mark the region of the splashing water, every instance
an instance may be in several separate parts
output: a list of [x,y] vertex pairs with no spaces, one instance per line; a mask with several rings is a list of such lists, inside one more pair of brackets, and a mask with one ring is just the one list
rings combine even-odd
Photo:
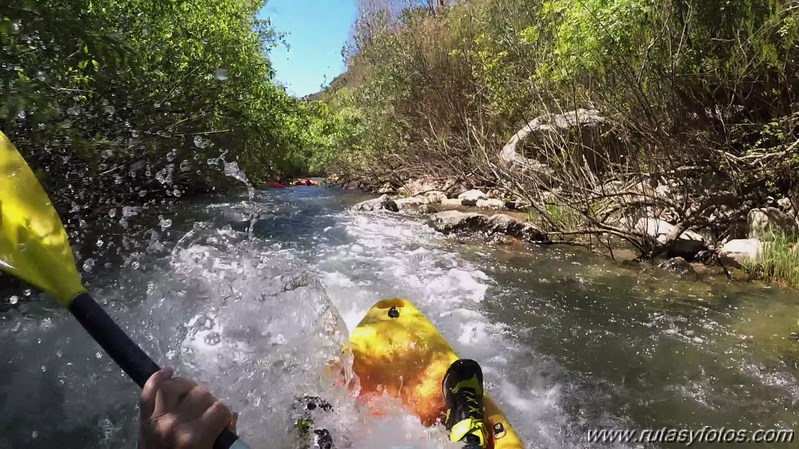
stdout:
[[239,168],[238,164],[234,161],[235,162],[224,162],[224,172],[226,176],[234,178],[243,183],[248,184],[249,182],[244,172]]
[[[459,243],[434,233],[424,223],[389,215],[349,213],[342,209],[353,200],[322,188],[249,193],[173,217],[168,231],[149,233],[151,253],[132,256],[124,268],[90,286],[116,319],[158,362],[176,367],[179,374],[197,378],[240,413],[239,432],[253,448],[295,449],[299,441],[294,428],[299,396],[320,396],[332,405],[332,411],[314,414],[315,425],[329,430],[338,448],[453,448],[441,427],[424,428],[391,398],[384,398],[387,413],[374,417],[357,404],[343,382],[357,387],[346,346],[349,332],[376,300],[396,296],[409,298],[426,314],[461,356],[477,359],[484,368],[487,388],[530,448],[606,448],[583,440],[586,427],[636,427],[695,424],[691,417],[701,417],[708,424],[794,426],[790,404],[799,397],[793,375],[773,367],[768,355],[745,349],[749,343],[724,325],[720,316],[691,320],[669,311],[650,312],[649,305],[630,300],[624,272],[609,272],[617,286],[610,290],[586,255],[576,256],[545,250],[518,251],[508,255],[485,246]],[[0,337],[15,344],[4,346],[0,412],[14,419],[0,421],[0,447],[135,448],[137,427],[136,389],[106,357],[95,358],[98,349],[69,317],[42,302],[18,303],[12,319],[0,319]],[[773,320],[780,309],[761,311]],[[640,285],[640,276],[629,275],[631,285]],[[165,239],[168,232],[180,237],[178,242]],[[581,281],[567,282],[575,274]]]

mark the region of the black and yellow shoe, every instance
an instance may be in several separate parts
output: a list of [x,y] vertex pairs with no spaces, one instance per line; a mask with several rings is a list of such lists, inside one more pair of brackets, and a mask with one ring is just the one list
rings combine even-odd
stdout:
[[465,442],[464,449],[482,449],[486,447],[486,432],[483,417],[483,375],[480,366],[476,361],[468,359],[461,359],[454,362],[448,369],[444,377],[442,384],[443,393],[447,409],[444,422],[445,426],[450,433],[450,441],[455,442]]
[[316,428],[314,419],[318,413],[332,412],[334,407],[319,397],[306,395],[306,396],[296,398],[291,410],[291,418],[294,422],[294,428],[296,432],[296,437],[294,449],[335,449],[332,436],[328,430],[323,428]]

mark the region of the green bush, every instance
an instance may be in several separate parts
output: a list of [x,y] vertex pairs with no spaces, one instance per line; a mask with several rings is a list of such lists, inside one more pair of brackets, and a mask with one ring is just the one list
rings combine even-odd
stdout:
[[[525,122],[542,113],[585,107],[599,108],[626,129],[622,134],[646,136],[653,145],[685,146],[684,158],[709,157],[709,149],[721,149],[741,155],[757,144],[775,145],[796,136],[798,36],[799,10],[779,0],[658,2],[639,0],[469,0],[433,15],[427,8],[409,8],[391,24],[371,29],[369,36],[360,37],[349,59],[349,75],[347,102],[370,124],[360,136],[359,159],[395,171],[397,166],[416,167],[423,160],[438,173],[470,148],[469,141],[478,139],[490,149],[503,144]],[[775,128],[769,123],[779,123],[780,138],[773,139]]]
[[745,267],[751,274],[770,282],[783,282],[794,288],[799,288],[799,243],[796,236],[782,232],[771,231],[762,238],[762,250],[757,260],[747,260]]
[[309,168],[297,148],[305,129],[294,125],[307,110],[272,82],[273,72],[266,53],[278,39],[267,21],[255,19],[264,2],[257,0],[146,1],[142,0],[13,0],[0,5],[0,125],[34,167],[41,167],[58,206],[67,208],[75,197],[87,204],[159,201],[164,197],[214,189],[238,182],[223,175],[222,162],[236,162],[254,183],[286,172],[303,173]]

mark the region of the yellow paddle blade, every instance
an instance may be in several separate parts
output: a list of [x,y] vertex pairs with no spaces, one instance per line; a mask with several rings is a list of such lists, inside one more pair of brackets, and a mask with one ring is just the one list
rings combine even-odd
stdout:
[[0,269],[31,284],[57,298],[64,306],[68,306],[74,297],[85,291],[80,282],[67,236],[59,217],[45,192],[22,156],[4,134],[0,131]]

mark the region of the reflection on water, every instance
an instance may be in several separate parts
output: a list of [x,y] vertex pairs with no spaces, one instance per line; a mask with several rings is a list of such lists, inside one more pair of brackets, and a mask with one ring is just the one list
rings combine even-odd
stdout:
[[[346,337],[369,307],[380,298],[399,296],[412,300],[439,328],[458,353],[482,363],[488,387],[530,448],[586,448],[585,430],[599,426],[634,427],[796,427],[797,343],[787,337],[797,328],[796,300],[790,292],[744,285],[711,285],[624,269],[580,251],[557,248],[512,249],[469,241],[463,243],[434,233],[424,223],[393,215],[349,213],[345,208],[357,199],[331,190],[310,187],[268,192],[192,207],[172,217],[171,229],[149,243],[150,252],[131,255],[122,269],[99,273],[91,286],[110,311],[159,362],[202,380],[240,412],[239,431],[253,447],[295,448],[292,408],[300,395],[323,396],[334,409],[316,417],[317,425],[329,429],[340,447],[375,448],[395,447],[428,448],[452,447],[441,428],[424,429],[395,404],[384,417],[375,417],[358,408],[342,384],[351,374]],[[135,448],[137,391],[66,314],[47,301],[24,303],[0,315],[0,412],[0,448]]]

